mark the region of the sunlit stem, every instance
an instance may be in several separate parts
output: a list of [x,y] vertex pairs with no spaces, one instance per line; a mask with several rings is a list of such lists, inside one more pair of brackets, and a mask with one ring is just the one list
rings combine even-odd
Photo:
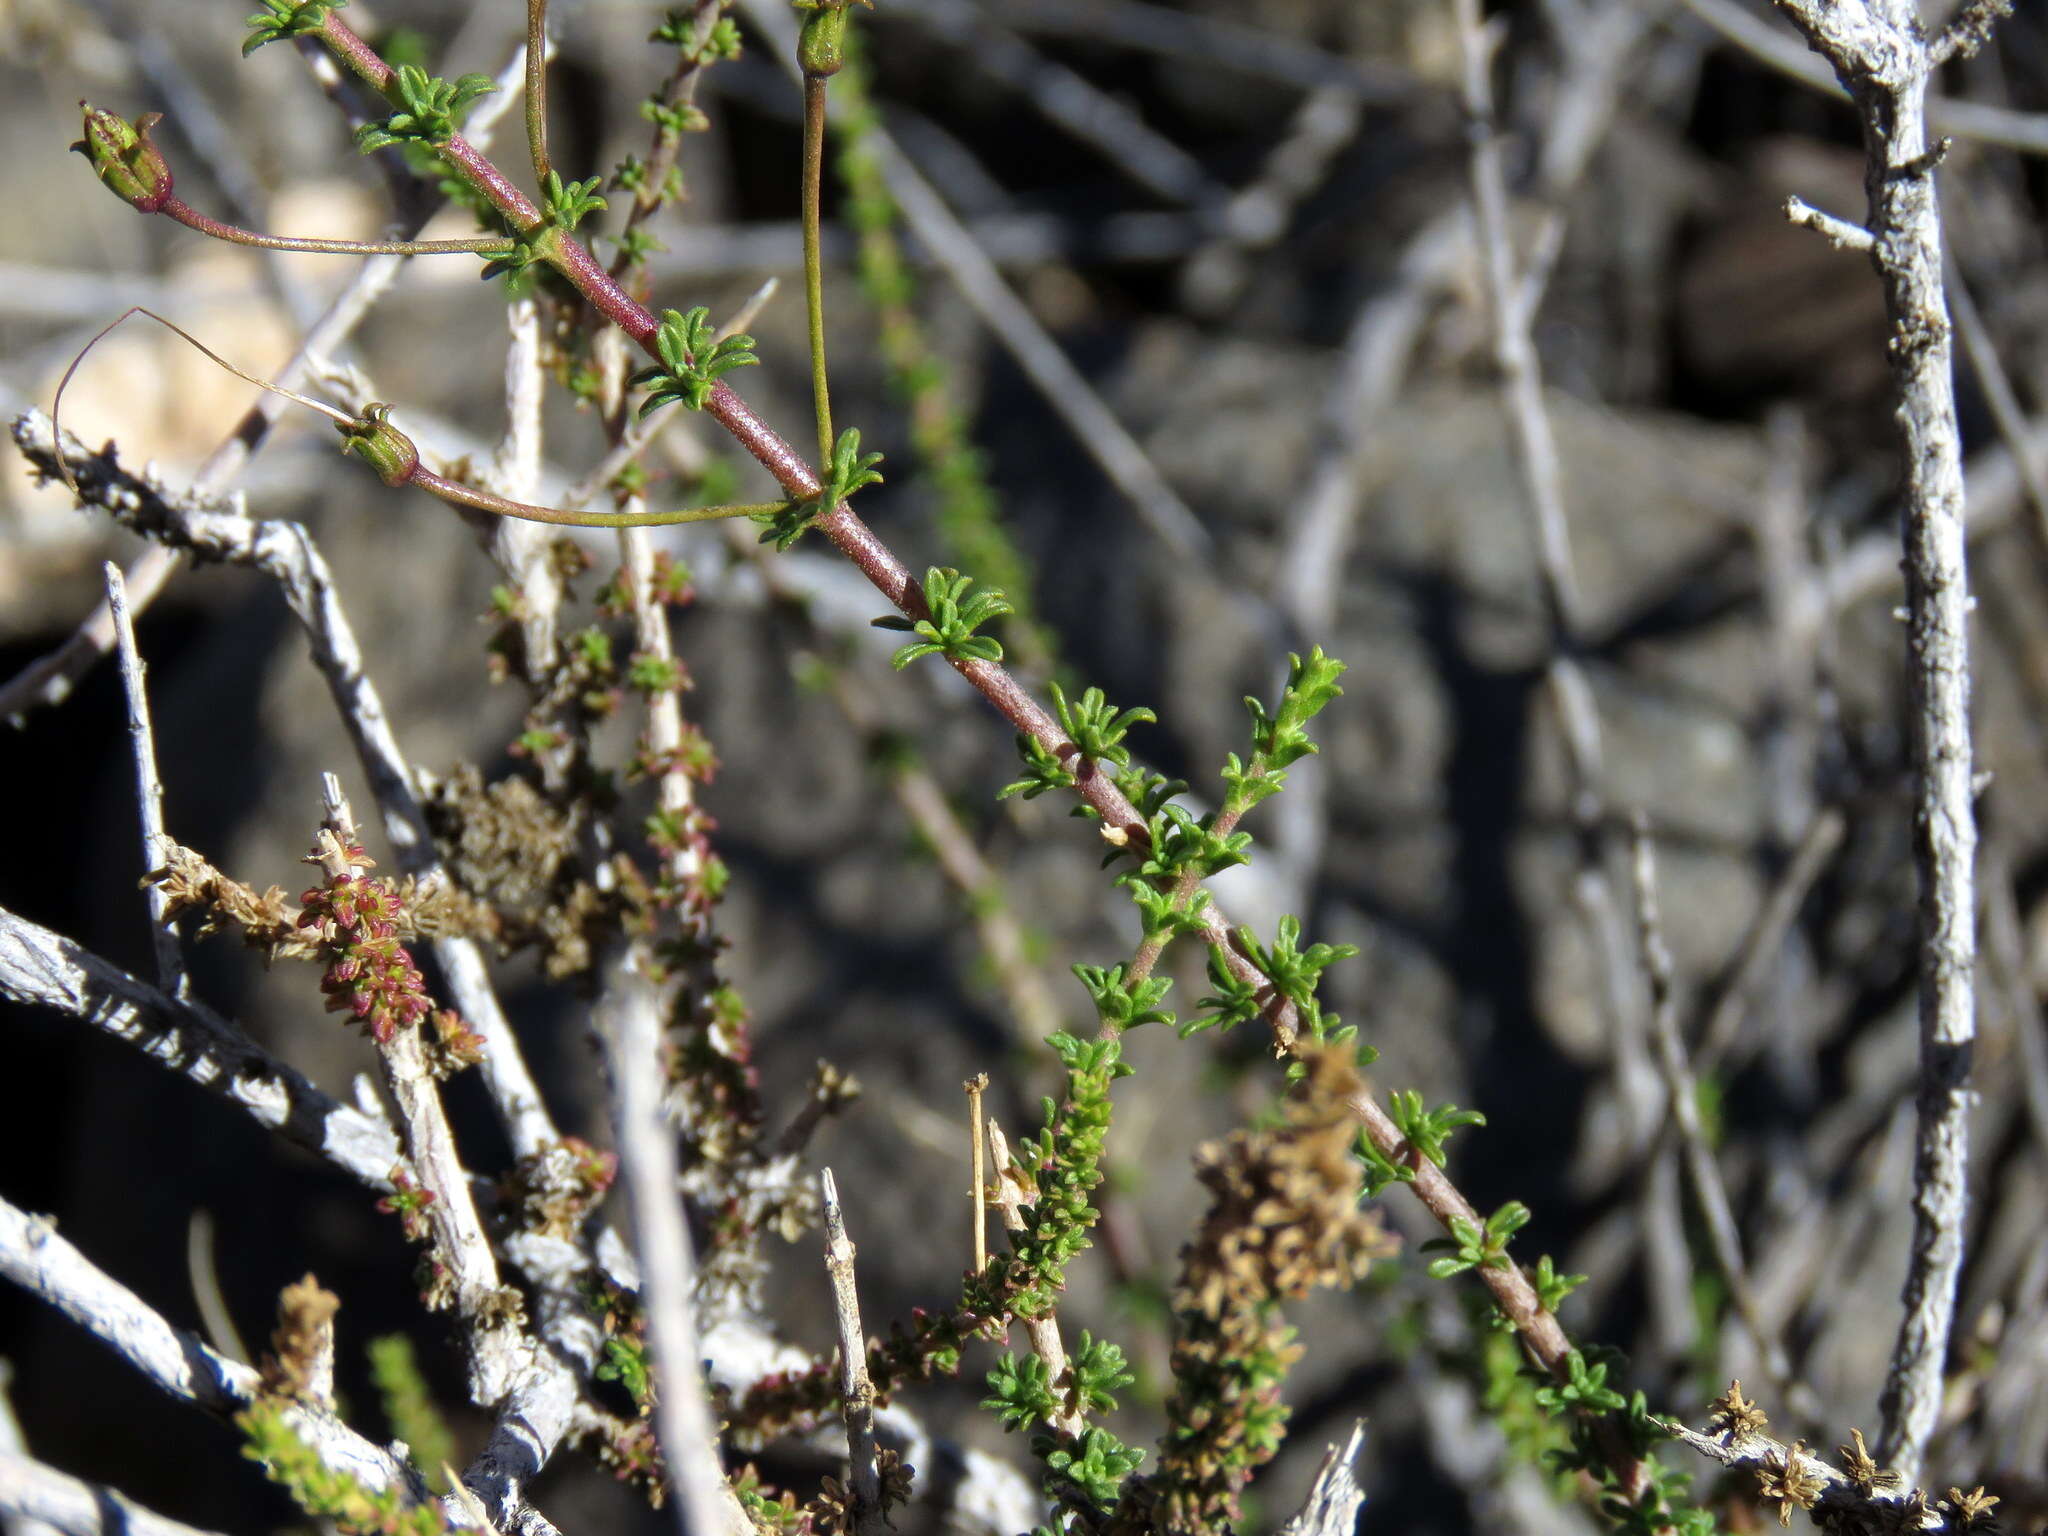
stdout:
[[805,100],[802,181],[802,230],[807,314],[813,394],[821,464],[830,464],[834,441],[827,377],[822,289],[821,226],[821,192],[826,112],[827,79],[807,74],[804,83]]
[[546,34],[547,0],[528,0],[528,19],[525,94],[525,117],[530,154],[537,183],[544,189],[552,170],[547,141],[546,103],[546,71],[547,57]]
[[515,248],[517,242],[503,236],[481,236],[452,240],[416,241],[363,241],[267,235],[218,221],[190,207],[173,195],[165,199],[158,211],[196,231],[233,244],[270,250],[318,254],[375,255],[505,254]]
[[445,478],[422,468],[407,482],[445,501],[496,515],[562,526],[613,528],[663,526],[744,517],[769,516],[784,511],[790,503],[736,504],[636,513],[601,513],[545,507],[512,500]]

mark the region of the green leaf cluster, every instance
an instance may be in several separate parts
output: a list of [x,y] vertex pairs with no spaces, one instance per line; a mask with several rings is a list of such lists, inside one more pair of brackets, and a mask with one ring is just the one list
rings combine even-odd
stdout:
[[[1484,1114],[1445,1103],[1434,1110],[1426,1109],[1420,1093],[1414,1090],[1395,1090],[1388,1097],[1388,1111],[1410,1146],[1440,1168],[1445,1166],[1447,1138],[1455,1131],[1468,1125],[1485,1125]],[[1384,1155],[1367,1131],[1358,1132],[1354,1153],[1365,1169],[1363,1192],[1367,1198],[1377,1197],[1390,1183],[1412,1183],[1416,1173],[1411,1165]]]
[[1118,711],[1099,687],[1088,687],[1078,699],[1070,701],[1058,682],[1050,685],[1062,731],[1086,759],[1126,768],[1130,765],[1130,751],[1122,742],[1134,724],[1156,722],[1157,716],[1149,708],[1139,707]]
[[418,1364],[411,1339],[403,1334],[392,1334],[373,1339],[368,1348],[369,1368],[387,1423],[395,1436],[406,1444],[435,1492],[448,1491],[443,1469],[454,1462],[456,1454],[453,1437]]
[[630,383],[650,390],[638,411],[642,419],[663,406],[678,402],[693,410],[702,411],[723,375],[738,368],[759,363],[752,337],[744,334],[719,339],[704,306],[696,306],[686,312],[664,311],[655,339],[660,363],[635,373]]
[[1114,1411],[1118,1406],[1114,1394],[1132,1384],[1135,1378],[1120,1347],[1112,1341],[1094,1339],[1090,1331],[1084,1330],[1070,1364],[1073,1379],[1070,1389],[1073,1409],[1083,1414]]
[[542,189],[542,208],[544,216],[551,226],[572,232],[592,212],[608,207],[607,199],[595,193],[603,178],[594,177],[581,181],[572,180],[565,183],[559,173],[550,170]]
[[[1608,1383],[1609,1373],[1624,1362],[1619,1352],[1609,1349],[1572,1350],[1565,1358],[1565,1379],[1533,1366],[1524,1374],[1535,1385],[1531,1396],[1543,1411],[1569,1420],[1570,1448],[1549,1450],[1548,1459],[1564,1474],[1586,1473],[1600,1486],[1599,1508],[1613,1526],[1628,1536],[1656,1536],[1675,1531],[1681,1536],[1717,1536],[1712,1514],[1689,1503],[1690,1475],[1664,1465],[1653,1452],[1671,1434],[1664,1422],[1649,1410],[1644,1392],[1637,1390],[1625,1397]],[[1616,1430],[1644,1476],[1638,1488],[1624,1488],[1601,1438],[1603,1430]]]
[[1547,1374],[1536,1390],[1535,1397],[1539,1406],[1552,1413],[1575,1411],[1598,1414],[1621,1410],[1627,1406],[1627,1400],[1617,1391],[1607,1385],[1609,1361],[1588,1361],[1583,1351],[1571,1350],[1566,1358],[1566,1379],[1561,1382]]
[[715,13],[702,16],[690,9],[670,9],[649,35],[648,41],[674,46],[688,62],[699,65],[738,58],[742,52],[741,36],[736,23],[728,16]]
[[618,1382],[632,1398],[637,1409],[644,1414],[652,1408],[654,1396],[652,1369],[644,1340],[636,1336],[614,1336],[604,1339],[605,1358],[595,1368],[597,1379]]
[[1589,1278],[1584,1274],[1559,1274],[1549,1254],[1543,1254],[1533,1268],[1528,1271],[1528,1277],[1545,1311],[1556,1313],[1570,1294]]
[[1433,1110],[1425,1109],[1421,1094],[1415,1090],[1396,1090],[1388,1097],[1388,1112],[1410,1145],[1440,1169],[1446,1165],[1446,1144],[1451,1133],[1466,1126],[1487,1124],[1483,1113],[1445,1104]]
[[881,453],[860,453],[860,431],[848,427],[836,439],[825,482],[815,495],[790,502],[773,513],[758,514],[756,519],[766,527],[760,542],[773,543],[779,553],[787,550],[797,542],[817,518],[842,503],[865,486],[882,482],[883,478],[873,467],[882,461]]
[[892,662],[897,671],[926,656],[937,654],[952,660],[1001,661],[1005,652],[996,639],[975,633],[981,625],[1013,611],[1002,590],[992,588],[970,592],[974,581],[950,568],[928,568],[922,589],[931,617],[914,622],[893,614],[872,621],[876,627],[914,633],[923,638],[896,651]]
[[1249,765],[1232,753],[1222,773],[1230,792],[1230,804],[1241,813],[1284,788],[1286,767],[1319,750],[1306,733],[1306,723],[1343,691],[1336,682],[1347,666],[1316,647],[1305,661],[1299,654],[1290,654],[1290,672],[1279,705],[1270,716],[1257,698],[1247,696],[1244,701],[1252,719],[1252,755]]
[[1054,1419],[1067,1411],[1083,1414],[1115,1410],[1116,1393],[1134,1381],[1121,1348],[1084,1331],[1062,1382],[1052,1381],[1046,1362],[1037,1355],[1002,1354],[986,1377],[989,1393],[980,1406],[996,1413],[1007,1432],[1047,1426],[1032,1437],[1031,1448],[1046,1466],[1045,1491],[1056,1504],[1079,1512],[1095,1527],[1116,1505],[1125,1479],[1142,1461],[1142,1452],[1125,1446],[1111,1431],[1091,1425],[1077,1435],[1050,1427]]
[[317,1447],[305,1440],[291,1423],[286,1405],[273,1400],[260,1400],[236,1416],[235,1422],[245,1438],[243,1454],[261,1465],[307,1514],[333,1522],[343,1536],[443,1536],[450,1528],[441,1506],[430,1501],[415,1502],[401,1485],[374,1489],[349,1473],[328,1466]]
[[1078,964],[1072,967],[1074,973],[1088,991],[1104,1029],[1117,1033],[1149,1023],[1174,1025],[1175,1015],[1158,1007],[1172,986],[1171,978],[1151,976],[1132,983],[1126,981],[1126,967],[1119,963],[1107,968]]
[[1509,1201],[1484,1220],[1483,1226],[1461,1217],[1454,1217],[1450,1223],[1451,1238],[1437,1239],[1423,1245],[1423,1251],[1450,1251],[1428,1264],[1428,1274],[1441,1280],[1477,1268],[1504,1268],[1508,1266],[1507,1246],[1512,1236],[1532,1218],[1528,1208],[1519,1201]]
[[320,31],[329,12],[346,6],[350,0],[261,0],[264,10],[246,19],[252,35],[243,41],[242,50],[244,58],[268,43],[314,34]]
[[1072,787],[1076,781],[1073,774],[1063,765],[1058,755],[1029,733],[1019,733],[1016,738],[1017,749],[1024,764],[1023,775],[1001,788],[996,797],[1000,800],[1019,794],[1028,801],[1048,792]]
[[1099,1216],[1089,1196],[1104,1177],[1099,1166],[1111,1114],[1110,1084],[1132,1071],[1121,1059],[1121,1042],[1113,1036],[1087,1042],[1061,1031],[1048,1039],[1068,1072],[1068,1089],[1063,1103],[1044,1100],[1045,1124],[1040,1134],[1018,1146],[1014,1161],[1036,1179],[1036,1200],[1023,1211],[1025,1226],[1013,1236],[1009,1278],[1015,1291],[1009,1310],[1022,1319],[1043,1316],[1054,1304],[1064,1285],[1064,1269],[1073,1256],[1088,1246],[1087,1233]]
[[[1315,943],[1302,947],[1300,919],[1290,914],[1280,917],[1272,944],[1262,944],[1250,928],[1240,928],[1236,935],[1239,951],[1262,974],[1278,997],[1295,1004],[1302,1032],[1317,1043],[1343,1043],[1355,1037],[1355,1027],[1342,1026],[1338,1015],[1323,1012],[1316,998],[1322,972],[1332,963],[1357,955],[1357,946]],[[1212,945],[1208,977],[1216,990],[1197,1005],[1203,1011],[1182,1028],[1183,1035],[1214,1027],[1229,1029],[1259,1016],[1267,1006],[1258,987],[1235,976],[1220,945]]]
[[455,136],[470,105],[497,88],[489,75],[468,72],[452,82],[429,74],[414,64],[401,64],[395,72],[394,85],[401,109],[384,119],[358,127],[355,137],[359,152],[366,154],[394,145],[414,143],[440,147]]
[[1042,1437],[1048,1444],[1034,1446],[1047,1468],[1046,1489],[1064,1505],[1079,1504],[1085,1514],[1097,1516],[1114,1508],[1125,1480],[1143,1460],[1143,1451],[1125,1446],[1115,1435],[1098,1426],[1090,1426],[1079,1438],[1049,1434]]
[[640,112],[642,117],[657,126],[664,135],[678,137],[686,133],[707,131],[710,125],[709,117],[693,104],[686,102],[670,102],[658,96],[650,96],[641,101]]
[[1056,1416],[1058,1406],[1045,1359],[1035,1354],[1018,1355],[1005,1351],[985,1377],[990,1394],[979,1403],[983,1409],[994,1412],[1006,1433],[1022,1430]]

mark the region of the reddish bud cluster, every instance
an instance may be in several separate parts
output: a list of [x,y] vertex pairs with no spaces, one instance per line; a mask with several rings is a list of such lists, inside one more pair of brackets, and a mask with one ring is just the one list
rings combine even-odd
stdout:
[[435,1200],[434,1192],[415,1183],[404,1168],[400,1167],[392,1171],[393,1192],[378,1201],[376,1208],[380,1213],[399,1216],[406,1237],[412,1241],[425,1242],[431,1233],[427,1209]]
[[[330,963],[320,982],[330,1012],[347,1012],[381,1044],[388,1043],[400,1028],[417,1027],[432,1009],[422,975],[394,934],[401,907],[397,894],[387,883],[356,873],[333,874],[324,884],[304,892],[298,926],[314,936]],[[348,863],[362,868],[372,863],[359,846],[343,849]]]

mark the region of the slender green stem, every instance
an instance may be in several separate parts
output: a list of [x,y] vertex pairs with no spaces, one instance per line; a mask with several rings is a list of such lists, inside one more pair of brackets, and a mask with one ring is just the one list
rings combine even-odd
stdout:
[[512,250],[518,243],[504,236],[479,236],[462,239],[426,241],[361,241],[268,235],[227,224],[202,214],[173,195],[165,198],[158,211],[190,228],[229,243],[270,250],[318,254],[381,255],[502,254]]
[[421,467],[407,482],[445,501],[493,514],[554,525],[606,528],[661,526],[743,517],[764,516],[782,511],[787,503],[733,504],[639,513],[598,513],[547,507],[515,501],[442,477]]
[[827,79],[807,74],[804,83],[804,128],[802,182],[802,225],[806,299],[812,381],[821,466],[831,462],[834,442],[827,377],[822,289],[821,231],[821,195],[825,131]]
[[546,28],[547,0],[528,0],[528,18],[525,91],[525,117],[530,154],[537,184],[544,188],[552,171],[547,139],[546,94],[547,41]]

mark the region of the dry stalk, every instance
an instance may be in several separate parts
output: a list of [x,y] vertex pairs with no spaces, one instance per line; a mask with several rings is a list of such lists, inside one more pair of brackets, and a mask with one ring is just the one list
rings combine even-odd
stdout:
[[1975,1032],[1975,850],[1963,483],[1940,216],[1934,173],[1948,146],[1928,136],[1928,85],[1941,61],[1980,42],[1997,9],[1969,4],[1931,41],[1911,0],[1779,0],[1849,93],[1865,130],[1868,201],[1866,228],[1829,234],[1868,250],[1884,289],[1892,333],[1889,348],[1902,437],[1908,668],[1913,715],[1915,861],[1919,880],[1920,1093],[1913,1205],[1915,1222],[1902,1319],[1887,1378],[1880,1455],[1915,1479],[1941,1407],[1943,1375],[1963,1257],[1971,1055]]

